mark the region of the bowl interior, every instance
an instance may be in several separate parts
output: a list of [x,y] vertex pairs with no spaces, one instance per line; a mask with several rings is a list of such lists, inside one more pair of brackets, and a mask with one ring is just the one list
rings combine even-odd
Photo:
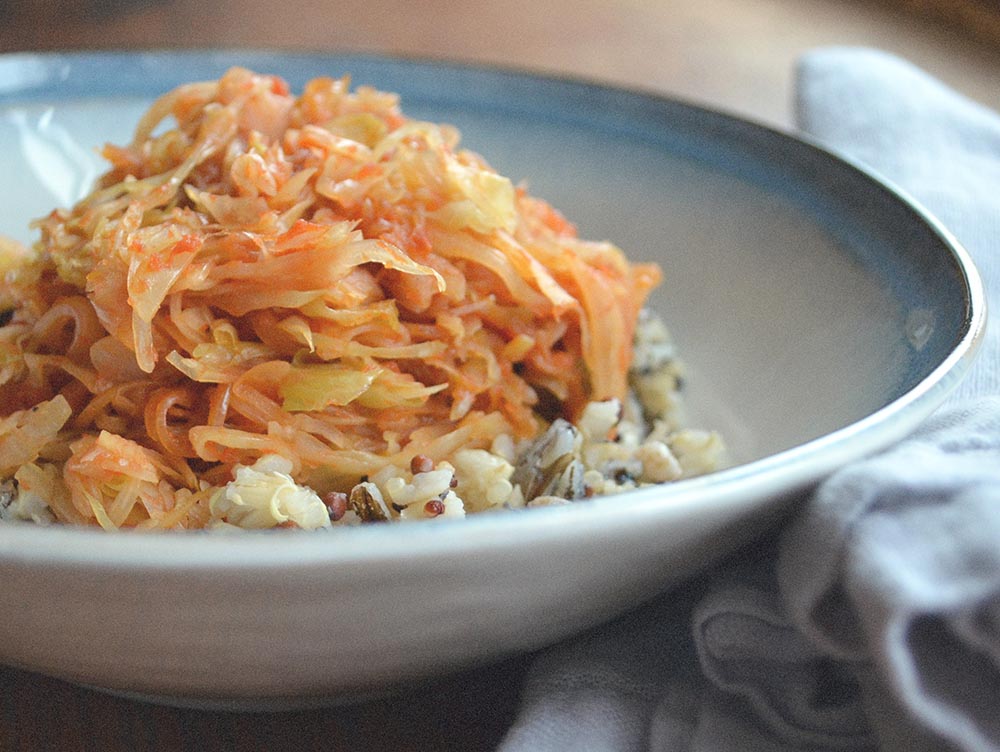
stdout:
[[[7,172],[21,178],[0,183],[0,232],[29,242],[27,220],[80,197],[103,168],[95,149],[105,142],[125,142],[153,94],[190,79],[216,76],[233,62],[286,76],[294,87],[315,75],[352,73],[353,82],[401,92],[404,109],[411,116],[453,123],[463,131],[465,145],[563,211],[586,237],[615,241],[632,259],[658,261],[666,279],[652,300],[672,330],[688,368],[687,391],[692,424],[721,430],[736,464],[762,458],[847,426],[893,401],[927,377],[967,333],[968,284],[957,261],[942,249],[942,239],[890,190],[808,146],[754,126],[683,105],[571,82],[533,79],[496,71],[414,65],[370,58],[325,58],[232,53],[186,58],[183,72],[154,55],[131,57],[99,56],[100,66],[75,65],[72,76],[59,76],[59,58],[26,58],[15,72],[24,89],[7,94],[12,103],[0,111],[0,142],[11,146],[2,157]],[[34,94],[31,67],[47,85],[48,98]]]

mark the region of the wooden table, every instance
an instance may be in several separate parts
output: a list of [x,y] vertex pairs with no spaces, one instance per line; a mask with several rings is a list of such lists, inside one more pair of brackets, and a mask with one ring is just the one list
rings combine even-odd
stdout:
[[[996,86],[1000,69],[1000,11],[993,0],[563,0],[495,2],[480,0],[340,0],[336,2],[245,0],[6,0],[0,22],[0,51],[93,48],[248,46],[308,50],[366,51],[471,60],[573,74],[660,91],[782,125],[790,122],[790,88],[795,57],[809,48],[829,44],[875,46],[905,56],[957,88],[992,106],[1000,106],[1000,87]],[[325,17],[317,17],[317,8],[329,8]]]
[[[0,51],[102,48],[241,46],[392,53],[479,61],[578,75],[667,93],[778,125],[789,126],[792,74],[795,57],[811,47],[833,44],[876,46],[903,55],[974,98],[1000,109],[1000,13],[986,0],[896,0],[886,5],[856,0],[532,0],[512,3],[434,0],[342,0],[324,3],[306,0],[131,0],[7,0],[0,23]],[[76,752],[299,750],[493,750],[516,712],[518,685],[530,660],[523,657],[402,695],[349,707],[281,714],[239,714],[165,708],[117,698],[17,670],[0,668],[0,752]]]

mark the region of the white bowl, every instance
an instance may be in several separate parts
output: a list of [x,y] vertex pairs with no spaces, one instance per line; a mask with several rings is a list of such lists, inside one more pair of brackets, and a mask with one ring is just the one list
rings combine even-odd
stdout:
[[468,145],[576,220],[584,236],[611,239],[637,260],[658,260],[667,278],[653,302],[671,327],[689,369],[687,384],[693,425],[717,427],[728,440],[735,465],[710,476],[573,505],[439,523],[367,527],[316,534],[277,532],[232,537],[197,534],[107,534],[90,530],[0,525],[0,661],[82,683],[187,704],[277,708],[350,698],[545,645],[633,606],[731,550],[779,516],[797,493],[841,465],[901,438],[936,406],[967,367],[982,331],[985,313],[981,284],[965,253],[925,212],[872,176],[800,140],[730,117],[661,98],[587,84],[484,69],[368,58],[234,52],[15,56],[0,58],[0,164],[10,179],[0,185],[0,232],[27,239],[26,220],[77,198],[95,176],[99,163],[89,150],[105,141],[126,141],[133,123],[155,95],[183,81],[216,77],[233,63],[285,76],[296,88],[313,76],[351,73],[354,81],[400,92],[408,114],[458,124]]

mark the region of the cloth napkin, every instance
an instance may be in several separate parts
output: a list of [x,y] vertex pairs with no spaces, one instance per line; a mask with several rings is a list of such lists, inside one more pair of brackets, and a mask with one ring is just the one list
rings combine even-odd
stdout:
[[[822,483],[798,508],[786,525],[707,575],[610,624],[540,654],[528,672],[518,715],[501,746],[502,752],[608,751],[777,752],[788,750],[1000,750],[1000,326],[992,326],[974,368],[944,407],[913,435],[885,453],[844,468]],[[797,70],[796,115],[800,130],[870,166],[911,193],[941,219],[973,255],[987,285],[991,311],[1000,310],[1000,118],[899,59],[875,50],[832,48],[806,54]]]

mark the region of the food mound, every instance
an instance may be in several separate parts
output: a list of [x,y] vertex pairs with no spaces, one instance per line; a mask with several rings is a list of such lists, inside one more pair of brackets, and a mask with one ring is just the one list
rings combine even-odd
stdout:
[[[35,222],[41,238],[30,251],[8,242],[0,251],[0,517],[117,528],[322,527],[367,521],[451,516],[492,509],[560,503],[705,471],[716,461],[720,445],[714,433],[680,430],[674,418],[677,372],[665,330],[641,308],[661,275],[654,265],[632,265],[614,245],[584,241],[557,211],[496,173],[479,156],[459,148],[455,129],[405,118],[394,95],[362,87],[351,93],[347,79],[313,79],[296,98],[281,79],[234,68],[217,81],[184,85],[157,100],[139,123],[131,145],[103,148],[111,167],[86,199]],[[630,370],[638,327],[641,363]]]

